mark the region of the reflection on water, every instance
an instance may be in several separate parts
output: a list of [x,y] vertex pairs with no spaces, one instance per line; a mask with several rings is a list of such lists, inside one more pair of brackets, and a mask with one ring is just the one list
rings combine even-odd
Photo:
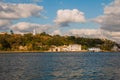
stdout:
[[24,53],[20,54],[16,53],[17,54],[0,54],[0,80],[120,80],[120,53],[30,53],[26,54]]

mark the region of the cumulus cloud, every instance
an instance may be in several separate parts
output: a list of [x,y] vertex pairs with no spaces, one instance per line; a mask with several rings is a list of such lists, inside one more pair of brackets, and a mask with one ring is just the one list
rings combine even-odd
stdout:
[[116,41],[118,43],[120,43],[120,0],[114,0],[113,2],[106,6],[105,6],[104,10],[104,14],[100,16],[99,16],[93,20],[96,22],[99,24],[100,24],[101,27],[100,27],[102,30],[102,34],[108,38],[109,39]]
[[120,43],[120,32],[110,32],[105,30],[99,29],[73,29],[71,30],[70,30],[66,33],[69,35],[77,36],[91,38],[95,38],[108,39],[114,41],[118,43]]
[[25,18],[32,16],[40,16],[41,15],[40,12],[41,11],[44,9],[42,8],[44,7],[33,4],[11,4],[7,3],[9,4],[5,3],[0,3],[0,19],[12,19]]
[[11,25],[11,22],[8,20],[0,20],[0,30],[7,30],[9,28],[7,27]]
[[70,9],[66,9],[64,10],[58,10],[57,13],[56,19],[54,21],[56,24],[64,26],[68,26],[70,22],[71,23],[75,22],[80,23],[85,22],[85,20],[84,13],[78,10],[79,9],[68,10]]
[[11,24],[12,23],[8,20],[0,20],[0,27],[3,27]]
[[120,43],[120,32],[112,32],[104,30],[101,30],[102,35],[104,35],[104,37],[110,40],[112,40],[118,43]]
[[100,30],[94,29],[73,29],[69,31],[68,32],[67,34],[75,36],[87,37],[92,38],[98,38],[98,36],[102,38],[103,36],[101,34]]
[[70,30],[66,33],[69,35],[77,36],[91,38],[95,38],[108,39],[114,41],[118,43],[120,43],[120,32],[112,32],[101,29],[74,29]]
[[11,29],[16,32],[26,33],[27,32],[31,32],[35,29],[37,33],[45,32],[52,28],[54,26],[52,26],[48,24],[43,25],[43,24],[30,23],[26,22],[21,22],[19,23],[18,23],[12,26]]
[[96,22],[100,24],[101,25],[101,29],[102,29],[115,32],[119,32],[120,30],[120,0],[113,0],[115,1],[110,4],[106,6],[105,5],[104,11],[104,15],[102,15],[98,17],[95,19],[93,20]]
[[5,30],[3,31],[10,29],[10,26],[13,24],[11,22],[14,20],[22,18],[27,18],[33,16],[39,17],[38,16],[40,17],[41,16],[41,12],[43,9],[43,7],[41,6],[39,6],[35,4],[21,4],[7,3],[0,2],[0,30]]

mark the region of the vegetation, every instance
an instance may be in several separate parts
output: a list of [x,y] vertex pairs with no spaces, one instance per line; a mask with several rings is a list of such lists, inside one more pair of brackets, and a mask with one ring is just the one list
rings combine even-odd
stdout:
[[103,50],[110,51],[113,46],[115,43],[109,40],[96,39],[90,38],[77,37],[73,36],[64,36],[56,35],[52,36],[48,34],[47,34],[44,32],[40,34],[33,35],[30,33],[22,35],[18,34],[14,34],[11,30],[11,34],[1,34],[0,37],[0,50],[3,51],[47,51],[50,47],[54,45],[55,46],[59,46],[73,44],[80,44],[82,45],[82,49],[86,50],[87,49],[91,47],[98,47],[102,49]]

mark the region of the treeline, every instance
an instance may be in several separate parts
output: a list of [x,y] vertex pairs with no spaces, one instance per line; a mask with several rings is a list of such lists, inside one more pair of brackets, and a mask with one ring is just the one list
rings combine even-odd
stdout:
[[43,32],[44,33],[34,35],[30,33],[22,35],[18,34],[1,34],[0,37],[0,50],[3,51],[18,51],[22,50],[31,51],[45,51],[50,50],[48,49],[54,45],[55,46],[59,46],[73,44],[80,44],[82,45],[82,49],[86,50],[91,47],[98,47],[102,49],[103,50],[105,50],[110,51],[113,46],[115,43],[109,40],[103,39],[105,40],[100,39],[86,38],[81,37],[69,36],[64,36],[56,35],[52,36]]

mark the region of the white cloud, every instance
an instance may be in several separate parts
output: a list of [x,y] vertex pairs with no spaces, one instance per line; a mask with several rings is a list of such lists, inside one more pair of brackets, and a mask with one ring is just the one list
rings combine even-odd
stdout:
[[8,30],[9,30],[11,25],[13,24],[11,22],[16,19],[25,18],[27,18],[33,16],[40,17],[41,16],[41,12],[43,9],[43,7],[41,6],[39,6],[35,4],[20,4],[8,3],[0,2],[0,30],[5,30],[3,31]]
[[67,34],[70,35],[83,37],[94,38],[100,38],[105,39],[103,38],[108,39],[114,41],[118,43],[120,43],[120,32],[112,32],[100,29],[73,29],[69,31],[68,30]]
[[8,20],[0,20],[0,27],[3,27],[11,24],[12,23]]
[[104,10],[104,14],[100,16],[99,16],[95,19],[93,20],[96,22],[102,26],[100,28],[102,29],[101,33],[102,31],[103,35],[109,39],[116,41],[118,43],[120,43],[120,0],[114,0],[113,2],[106,6],[105,6]]
[[18,23],[12,26],[11,29],[16,32],[26,33],[27,32],[32,32],[35,28],[36,32],[41,33],[42,32],[46,32],[50,30],[48,29],[52,29],[50,28],[54,27],[48,24],[43,24],[45,25],[41,24],[31,23],[25,22],[22,22]]
[[113,0],[115,1],[110,4],[106,6],[105,5],[104,11],[104,15],[102,15],[98,17],[93,21],[95,21],[101,25],[101,29],[102,29],[115,32],[120,32],[120,0]]
[[56,30],[52,32],[51,35],[61,35],[61,31],[60,30]]
[[11,24],[11,21],[7,20],[0,20],[0,30],[6,30],[4,31],[8,30],[8,26],[11,26],[12,22]]
[[120,43],[120,32],[114,32],[103,30],[101,30],[102,35],[104,35],[104,37],[110,40],[112,40],[118,43]]
[[41,15],[40,12],[41,11],[44,9],[42,8],[44,7],[33,4],[16,4],[4,3],[0,3],[0,19],[12,19],[25,18],[32,16],[40,16]]
[[101,39],[102,37],[100,30],[94,29],[73,29],[68,32],[69,35],[78,36],[85,37],[94,38],[98,38],[98,35]]
[[76,22],[78,23],[85,22],[85,20],[84,13],[76,9],[71,10],[67,9],[63,10],[58,10],[57,13],[56,19],[54,21],[56,24],[64,26],[68,26],[70,22],[71,23]]

